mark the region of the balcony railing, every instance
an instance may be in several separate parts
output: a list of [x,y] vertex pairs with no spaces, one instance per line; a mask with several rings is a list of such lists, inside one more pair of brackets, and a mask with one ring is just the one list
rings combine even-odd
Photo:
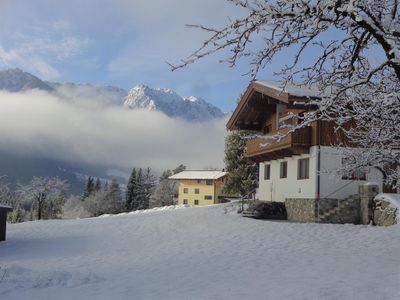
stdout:
[[[284,156],[289,155],[293,155],[303,153],[311,146],[311,127],[304,127],[297,130],[289,134],[289,128],[282,129],[275,133],[265,135],[266,138],[258,138],[252,139],[247,142],[247,156],[252,157],[260,155],[265,155],[281,152],[285,150]],[[273,139],[279,132],[285,136],[279,139]]]

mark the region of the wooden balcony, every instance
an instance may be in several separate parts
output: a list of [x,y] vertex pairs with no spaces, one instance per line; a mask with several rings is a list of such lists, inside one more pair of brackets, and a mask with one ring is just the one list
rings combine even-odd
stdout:
[[[286,135],[279,140],[264,138],[258,138],[252,139],[247,142],[247,156],[253,160],[259,162],[282,158],[290,156],[309,153],[309,149],[311,145],[312,127],[307,127],[296,130],[295,132],[289,133],[289,129],[282,129],[278,132]],[[276,132],[265,136],[267,137],[276,135]]]

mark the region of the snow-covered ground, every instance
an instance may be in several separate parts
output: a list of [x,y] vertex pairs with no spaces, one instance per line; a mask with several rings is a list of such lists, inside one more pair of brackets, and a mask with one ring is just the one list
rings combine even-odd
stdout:
[[226,209],[222,206],[173,209],[78,220],[58,220],[30,222],[8,226],[8,241],[0,243],[0,299],[189,299],[400,299],[400,226],[384,227],[320,224],[301,224],[256,220],[243,218],[232,212],[226,214]]

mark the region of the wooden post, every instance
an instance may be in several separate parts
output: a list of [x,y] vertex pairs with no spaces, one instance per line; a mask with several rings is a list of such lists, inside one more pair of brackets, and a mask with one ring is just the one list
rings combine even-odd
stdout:
[[6,238],[6,227],[7,213],[13,210],[11,209],[13,208],[6,206],[0,206],[0,241],[4,241]]

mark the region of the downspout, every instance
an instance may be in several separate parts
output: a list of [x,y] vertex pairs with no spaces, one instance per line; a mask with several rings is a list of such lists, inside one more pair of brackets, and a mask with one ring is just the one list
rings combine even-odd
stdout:
[[319,210],[320,192],[320,184],[321,180],[320,178],[321,162],[321,132],[320,128],[321,128],[320,124],[320,120],[318,118],[317,123],[317,168],[317,190],[316,194],[317,208],[317,214],[318,222],[320,221],[319,218]]

